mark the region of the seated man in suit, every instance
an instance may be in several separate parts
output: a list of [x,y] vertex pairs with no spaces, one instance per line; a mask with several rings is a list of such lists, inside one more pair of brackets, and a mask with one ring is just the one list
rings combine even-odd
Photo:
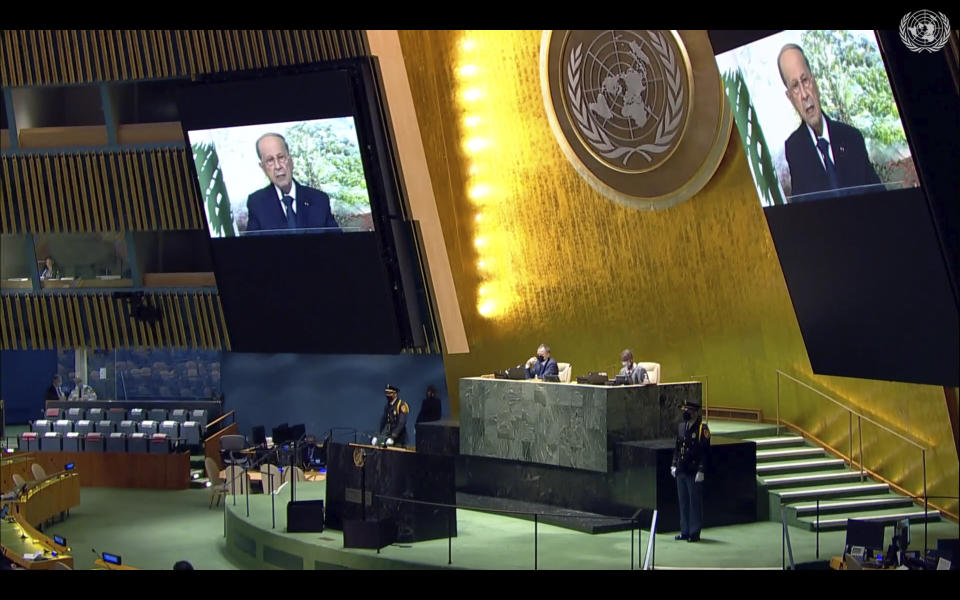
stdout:
[[324,231],[341,231],[332,214],[328,195],[321,191],[296,183],[293,178],[294,161],[284,138],[277,133],[267,133],[255,142],[260,166],[271,182],[268,186],[251,194],[247,199],[248,215],[247,233],[263,231],[314,228],[325,228]]
[[55,375],[51,385],[46,394],[46,400],[59,401],[65,401],[67,398],[66,394],[63,390],[62,385],[62,380],[59,375]]
[[880,185],[881,181],[869,159],[862,134],[855,128],[831,119],[822,113],[818,86],[802,49],[794,44],[787,44],[781,49],[778,61],[781,78],[786,88],[785,93],[803,122],[785,141],[785,153],[790,172],[791,184],[791,196],[821,192],[817,197],[843,195],[832,191],[853,186]]
[[559,376],[558,362],[551,357],[550,347],[542,343],[538,348],[536,357],[529,359],[526,364],[526,373],[527,379],[534,378],[542,379],[548,375]]
[[647,371],[642,367],[633,362],[633,355],[631,349],[625,349],[621,354],[622,368],[619,375],[627,377],[627,384],[637,384],[650,383]]

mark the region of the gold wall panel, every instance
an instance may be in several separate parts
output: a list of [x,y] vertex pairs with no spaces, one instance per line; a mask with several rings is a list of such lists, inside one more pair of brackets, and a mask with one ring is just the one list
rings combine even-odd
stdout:
[[[400,39],[470,350],[470,354],[444,356],[453,414],[458,415],[458,379],[517,364],[534,354],[539,342],[551,344],[555,359],[572,363],[574,377],[590,371],[619,369],[619,350],[631,347],[637,360],[661,362],[663,380],[678,381],[704,375],[709,378],[709,404],[762,409],[765,418],[774,420],[777,410],[777,368],[791,374],[929,448],[927,459],[928,495],[958,495],[958,464],[941,387],[813,375],[785,284],[739,138],[734,132],[717,173],[698,195],[668,210],[651,212],[625,208],[602,197],[575,173],[554,140],[543,107],[539,82],[539,31],[400,31]],[[867,466],[918,495],[923,491],[920,455],[891,436],[864,425],[863,438]],[[782,417],[846,449],[846,415],[808,391],[788,390],[784,384],[781,409]],[[465,120],[474,110],[462,94],[481,87],[486,153],[473,152],[465,146],[475,134]],[[500,281],[496,294],[500,308],[482,316],[480,287]],[[498,260],[492,269],[478,267],[477,236],[487,237],[481,250]],[[478,201],[469,192],[482,172],[491,192]],[[936,502],[956,514],[957,501]]]
[[0,156],[0,169],[4,173],[5,185],[0,186],[0,211],[5,215],[0,221],[0,233],[22,233],[147,230],[203,229],[205,225],[201,202],[190,180],[186,149],[42,155]]
[[161,311],[163,318],[157,323],[147,323],[132,319],[126,300],[114,297],[112,293],[94,293],[84,294],[5,294],[0,297],[0,350],[92,348],[107,350],[118,348],[193,348],[230,350],[230,343],[218,294],[208,292],[172,293],[148,293],[144,295],[145,302]]
[[28,30],[6,30],[0,32],[0,82],[4,86],[87,83],[101,81],[178,77],[191,77],[199,74],[271,67],[356,57],[369,54],[361,30]]

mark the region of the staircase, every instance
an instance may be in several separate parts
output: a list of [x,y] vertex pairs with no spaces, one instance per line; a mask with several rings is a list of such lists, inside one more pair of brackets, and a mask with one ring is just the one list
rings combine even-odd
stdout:
[[[843,459],[834,458],[823,449],[808,442],[802,436],[790,434],[775,435],[775,429],[768,432],[758,431],[746,433],[742,438],[756,443],[757,476],[759,512],[763,515],[765,507],[768,520],[779,521],[781,502],[786,508],[789,525],[812,531],[818,528],[822,531],[844,529],[848,518],[883,522],[889,524],[905,519],[922,524],[925,512],[909,498],[892,491],[887,484],[875,481],[868,476],[850,468]],[[936,509],[927,512],[928,521],[940,521],[940,513]],[[817,504],[819,500],[819,522],[817,518]]]

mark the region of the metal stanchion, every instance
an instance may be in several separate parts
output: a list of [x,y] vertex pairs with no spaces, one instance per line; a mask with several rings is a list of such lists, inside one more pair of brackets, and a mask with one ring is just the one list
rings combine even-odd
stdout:
[[535,549],[534,556],[534,569],[537,570],[538,568],[538,514],[534,512],[534,523],[535,527],[534,534]]

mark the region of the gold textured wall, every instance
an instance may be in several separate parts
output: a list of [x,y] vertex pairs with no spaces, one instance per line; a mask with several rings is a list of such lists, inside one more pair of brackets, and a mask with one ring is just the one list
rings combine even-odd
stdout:
[[[572,363],[574,376],[619,367],[619,351],[630,346],[637,360],[661,362],[663,380],[677,381],[706,375],[711,405],[762,409],[765,418],[774,419],[777,411],[777,368],[792,374],[930,448],[927,459],[928,495],[957,495],[958,464],[941,387],[813,376],[780,267],[736,131],[716,175],[699,194],[672,209],[656,212],[631,210],[603,198],[578,176],[562,154],[549,128],[541,94],[538,68],[540,31],[401,31],[400,39],[471,353],[444,356],[454,415],[457,415],[457,380],[525,361],[542,341],[552,345],[554,358]],[[847,414],[793,383],[784,382],[782,417],[846,451]],[[863,438],[867,466],[918,495],[923,490],[919,452],[865,424]],[[956,513],[956,500],[936,502]]]

